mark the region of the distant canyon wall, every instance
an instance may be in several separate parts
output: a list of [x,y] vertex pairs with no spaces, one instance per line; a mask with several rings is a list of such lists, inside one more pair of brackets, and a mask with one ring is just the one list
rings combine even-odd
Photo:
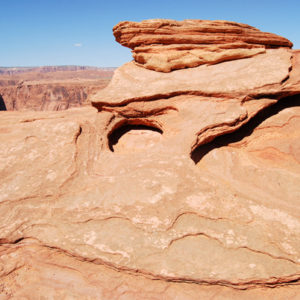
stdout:
[[36,111],[49,110],[53,111],[64,110],[69,108],[83,106],[89,104],[88,95],[96,89],[103,88],[108,84],[114,72],[114,68],[101,68],[70,66],[22,68],[0,68],[0,86],[1,110],[32,110]]
[[84,81],[83,84],[74,85],[70,84],[65,85],[57,83],[55,84],[33,84],[15,85],[3,87],[0,88],[0,93],[4,101],[7,110],[34,110],[38,111],[47,110],[54,110],[54,111],[67,109],[73,107],[77,107],[88,104],[87,96],[93,88],[97,87],[97,83],[90,86],[85,86]]

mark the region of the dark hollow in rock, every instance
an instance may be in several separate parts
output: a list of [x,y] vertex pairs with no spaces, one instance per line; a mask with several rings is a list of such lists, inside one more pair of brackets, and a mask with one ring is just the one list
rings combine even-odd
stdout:
[[127,125],[123,125],[113,131],[108,137],[109,148],[113,153],[114,151],[114,147],[118,142],[121,137],[130,131],[135,130],[148,130],[160,133],[161,134],[164,132],[160,129],[153,126],[133,124],[125,124]]
[[300,106],[300,94],[288,97],[280,99],[277,103],[266,108],[261,111],[248,122],[242,126],[237,130],[231,133],[225,134],[217,137],[212,141],[206,144],[201,145],[194,149],[191,154],[191,158],[196,164],[208,153],[213,149],[222,147],[232,143],[239,142],[244,138],[252,134],[255,128],[259,126],[263,121],[275,115],[285,108],[292,107]]

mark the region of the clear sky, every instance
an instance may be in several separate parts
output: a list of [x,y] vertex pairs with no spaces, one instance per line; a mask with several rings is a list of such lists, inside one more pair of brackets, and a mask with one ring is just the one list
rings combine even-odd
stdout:
[[52,65],[84,65],[106,67],[115,67],[131,60],[130,49],[120,46],[114,39],[112,32],[112,27],[121,21],[140,21],[144,19],[161,18],[181,20],[186,19],[228,20],[245,23],[264,31],[275,33],[290,39],[294,44],[294,49],[300,49],[300,0],[172,0],[55,0],[0,0],[0,66],[29,66]]

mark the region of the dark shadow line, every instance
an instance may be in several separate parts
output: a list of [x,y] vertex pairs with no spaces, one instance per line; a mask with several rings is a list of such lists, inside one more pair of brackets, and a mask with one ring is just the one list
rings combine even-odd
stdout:
[[1,94],[0,96],[0,111],[7,111],[7,109],[3,98]]
[[12,243],[15,244],[16,244],[22,241],[23,239],[24,241],[24,237],[20,237],[22,238],[19,238]]
[[213,149],[222,147],[232,143],[239,142],[244,138],[252,134],[255,128],[259,126],[262,122],[271,117],[275,115],[285,108],[292,107],[300,106],[300,94],[280,99],[277,103],[270,106],[266,108],[261,111],[248,122],[242,126],[237,130],[231,133],[225,134],[217,137],[212,141],[206,144],[198,146],[197,148],[192,151],[191,156],[192,160],[197,164],[203,157]]

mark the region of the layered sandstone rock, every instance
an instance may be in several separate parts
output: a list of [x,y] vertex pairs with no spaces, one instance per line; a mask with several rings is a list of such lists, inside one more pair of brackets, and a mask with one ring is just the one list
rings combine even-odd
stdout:
[[112,76],[114,69],[104,69],[88,67],[70,66],[64,66],[50,67],[24,68],[0,68],[0,95],[4,103],[7,110],[32,110],[36,111],[45,110],[60,110],[87,105],[91,105],[87,96],[98,89],[107,85]]
[[275,34],[262,32],[251,26],[239,23],[224,21],[192,20],[176,21],[170,20],[155,19],[139,22],[121,22],[114,27],[113,30],[116,40],[123,45],[132,49],[133,57],[136,63],[148,69],[164,72],[169,72],[172,70],[194,67],[204,64],[213,64],[225,61],[254,56],[260,53],[264,53],[265,49],[282,47],[287,48],[292,48],[292,43],[288,40]]
[[300,292],[300,213],[299,209],[300,181],[300,52],[287,49],[268,49],[263,53],[253,57],[165,73],[155,72],[130,63],[117,70],[110,85],[91,97],[93,106],[58,112],[1,112],[0,125],[0,173],[1,179],[0,202],[0,292],[1,298],[57,299],[297,299]]

